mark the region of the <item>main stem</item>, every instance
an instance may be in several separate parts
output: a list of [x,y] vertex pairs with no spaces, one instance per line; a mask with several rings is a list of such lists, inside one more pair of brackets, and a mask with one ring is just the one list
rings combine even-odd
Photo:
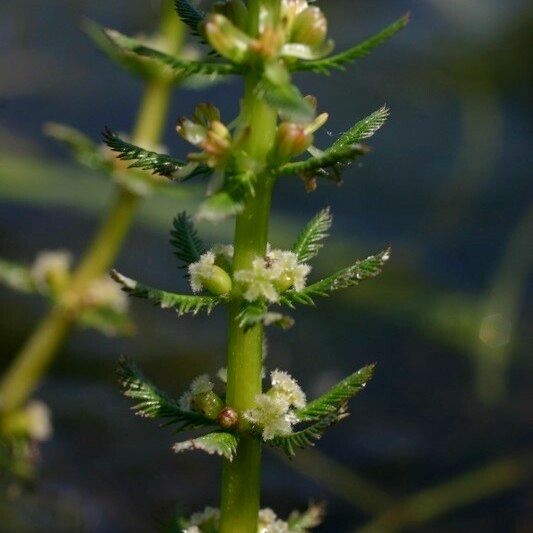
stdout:
[[[241,436],[234,461],[224,461],[222,478],[221,513],[220,533],[256,533],[260,499],[260,478],[261,444],[257,439]],[[236,316],[240,309],[241,302],[237,298],[229,305],[227,380],[226,404],[237,410],[241,418],[243,412],[253,407],[257,395],[261,393],[262,352],[263,348],[263,325],[257,325],[245,331],[237,323]],[[264,256],[266,251],[272,191],[274,180],[271,176],[259,175],[255,189],[255,195],[251,197],[242,213],[237,216],[235,231],[233,269],[237,270],[250,268],[255,256]],[[244,123],[250,127],[248,151],[259,167],[263,165],[275,139],[277,117],[275,112],[256,96],[255,88],[259,80],[253,75],[249,75],[245,81],[245,92],[241,114]]]
[[[37,326],[9,367],[0,381],[0,413],[10,412],[24,404],[35,389],[76,321],[76,313],[61,305],[56,305],[50,312]],[[140,198],[119,186],[109,210],[93,240],[74,274],[70,285],[66,290],[62,298],[62,302],[77,302],[92,281],[104,275],[113,263],[132,224]],[[135,144],[154,145],[160,141],[166,119],[173,80],[163,76],[147,82],[140,106],[133,135]],[[166,38],[172,52],[179,53],[183,40],[183,27],[173,12],[173,4],[171,0],[164,0],[160,33]]]

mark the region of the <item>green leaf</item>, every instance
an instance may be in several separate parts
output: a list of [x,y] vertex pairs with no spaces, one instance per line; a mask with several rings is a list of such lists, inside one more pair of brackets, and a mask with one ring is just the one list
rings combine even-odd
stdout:
[[305,263],[315,257],[323,246],[322,241],[328,237],[332,222],[332,216],[330,208],[328,207],[319,212],[307,225],[301,232],[291,250],[297,255],[299,263]]
[[197,220],[204,220],[212,222],[218,222],[241,212],[244,207],[244,195],[236,195],[231,192],[224,190],[222,190],[208,197],[199,207],[196,216]]
[[218,455],[226,459],[231,462],[233,459],[236,453],[238,442],[238,438],[234,433],[220,432],[213,432],[200,437],[177,443],[173,446],[173,450],[177,453],[190,450],[200,450],[212,455]]
[[90,138],[78,130],[67,125],[50,122],[45,124],[44,131],[48,136],[63,144],[69,149],[76,161],[85,166],[94,170],[109,173],[113,168],[112,162],[106,158],[101,146],[92,141]]
[[246,330],[258,324],[262,324],[265,326],[277,325],[283,329],[288,329],[294,325],[294,321],[290,316],[275,312],[270,312],[266,303],[261,301],[251,302],[244,301],[242,305],[241,311],[237,314],[236,319],[240,327]]
[[195,7],[187,0],[175,0],[175,8],[181,21],[188,26],[189,26],[193,35],[199,36],[199,26],[203,21],[205,17],[205,13]]
[[342,170],[351,164],[356,159],[368,153],[370,148],[360,144],[356,144],[335,148],[331,148],[323,152],[319,155],[303,161],[287,163],[273,172],[278,175],[297,175],[307,177],[324,177],[338,181]]
[[312,120],[315,112],[309,101],[305,100],[298,88],[290,83],[290,79],[275,82],[266,77],[256,86],[256,95],[260,98],[264,98],[268,103],[282,114],[286,120],[297,122],[307,122]]
[[[118,158],[127,161],[134,161],[128,168],[138,168],[143,170],[152,171],[152,173],[171,178],[173,174],[185,169],[187,163],[175,158],[144,149],[123,140],[109,129],[107,127],[104,132],[104,141],[113,151],[118,153]],[[204,173],[208,171],[205,167],[199,167],[186,177]]]
[[328,74],[332,69],[345,70],[347,64],[367,56],[378,46],[386,42],[409,23],[410,15],[406,14],[395,22],[380,32],[361,43],[341,53],[321,59],[309,61],[299,60],[293,62],[289,64],[289,68],[294,71],[313,71],[319,73]]
[[238,65],[229,63],[219,62],[190,61],[181,59],[146,46],[140,42],[117,31],[108,29],[106,33],[111,40],[119,47],[141,57],[151,58],[156,60],[163,64],[179,71],[180,76],[187,76],[195,74],[212,75],[222,75],[237,74],[243,71]]
[[302,422],[318,420],[325,416],[338,413],[346,402],[360,392],[372,378],[374,373],[375,365],[368,365],[349,376],[334,386],[324,394],[310,403],[305,407],[295,413]]
[[132,407],[136,414],[143,417],[152,419],[159,418],[166,420],[165,425],[179,424],[178,430],[193,429],[214,426],[213,421],[196,412],[182,410],[176,401],[171,399],[148,380],[143,375],[136,365],[124,358],[120,358],[117,370],[118,378],[125,396],[138,402]]
[[0,283],[1,283],[12,289],[27,293],[38,293],[38,291],[29,268],[25,266],[13,262],[0,259]]
[[[86,20],[83,24],[83,28],[85,32],[99,49],[112,61],[133,74],[147,80],[152,79],[161,73],[161,63],[155,59],[135,55],[119,46],[106,34],[106,30],[103,27],[91,20]],[[176,73],[174,82],[180,81],[181,77],[180,73]]]
[[306,428],[295,432],[287,436],[277,437],[269,441],[268,444],[275,447],[281,447],[288,457],[294,457],[296,448],[305,449],[303,448],[314,446],[316,441],[320,439],[326,430],[343,418],[344,413],[334,413],[324,417]]
[[384,125],[390,114],[389,110],[385,105],[364,119],[358,122],[349,130],[340,137],[330,148],[332,150],[340,149],[371,137]]
[[86,328],[92,328],[110,337],[119,336],[131,336],[135,331],[135,327],[131,319],[127,313],[118,311],[109,307],[102,306],[85,310],[76,319],[77,325]]
[[390,256],[390,248],[378,254],[371,256],[335,273],[328,277],[308,286],[301,291],[297,292],[293,290],[285,291],[280,298],[280,303],[287,305],[292,308],[297,304],[310,305],[315,305],[314,297],[327,297],[331,292],[357,285],[362,281],[374,278],[381,273],[383,265],[387,262]]
[[183,295],[164,291],[144,285],[121,274],[113,270],[110,274],[114,280],[121,284],[124,291],[134,296],[147,299],[164,309],[175,309],[179,316],[188,313],[195,315],[204,309],[209,315],[215,306],[223,302],[222,298],[210,296]]
[[175,255],[183,262],[185,267],[192,263],[199,261],[201,255],[206,251],[203,243],[199,237],[191,219],[188,214],[184,211],[174,218],[173,223],[173,229],[171,232],[171,238],[170,243],[175,249]]

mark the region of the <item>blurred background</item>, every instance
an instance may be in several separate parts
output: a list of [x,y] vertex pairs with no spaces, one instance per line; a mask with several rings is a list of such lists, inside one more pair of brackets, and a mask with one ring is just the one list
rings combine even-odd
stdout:
[[[362,164],[347,171],[342,189],[326,182],[310,195],[298,179],[280,182],[275,194],[271,241],[281,246],[292,242],[304,222],[325,205],[333,206],[335,229],[315,267],[316,276],[393,245],[393,260],[380,278],[321,302],[320,309],[298,309],[296,326],[288,332],[269,331],[268,366],[285,368],[298,378],[311,397],[367,362],[379,363],[374,381],[354,402],[351,418],[325,435],[319,446],[290,463],[267,450],[264,457],[263,502],[285,516],[292,508],[304,508],[310,500],[328,502],[328,518],[318,532],[352,532],[386,513],[387,531],[474,532],[524,532],[533,530],[532,493],[522,481],[524,464],[530,464],[532,435],[531,274],[533,226],[529,100],[530,92],[533,9],[526,0],[338,0],[321,5],[330,19],[330,31],[339,51],[373,34],[409,10],[413,14],[410,27],[347,72],[325,77],[301,75],[298,80],[304,92],[314,94],[332,117],[317,145],[325,146],[349,125],[386,103],[392,110],[390,122],[370,143],[375,150]],[[72,336],[37,395],[53,409],[54,437],[40,449],[39,475],[34,487],[21,496],[8,493],[0,505],[2,531],[63,531],[124,532],[160,530],[178,508],[191,513],[207,504],[217,506],[219,460],[197,454],[177,456],[172,453],[173,433],[132,415],[115,382],[114,370],[119,354],[127,354],[167,391],[178,396],[192,377],[224,365],[225,317],[183,319],[134,300],[135,337],[115,340],[82,330]],[[44,121],[66,122],[97,140],[105,124],[120,132],[130,130],[143,85],[108,62],[79,28],[85,17],[132,35],[156,26],[159,1],[51,0],[6,0],[0,6],[0,257],[29,264],[40,249],[64,248],[81,253],[108,202],[112,185],[104,178],[73,163],[66,152],[41,134]],[[177,291],[186,287],[167,239],[174,214],[198,201],[201,191],[193,186],[174,196],[155,195],[146,202],[117,265],[122,272],[147,283]],[[1,367],[5,367],[46,309],[45,302],[0,287]],[[228,121],[236,114],[241,85],[236,80],[197,91],[179,89],[173,102],[165,142],[171,153],[183,149],[173,130],[178,116],[190,113],[197,101],[213,101]],[[231,239],[231,223],[200,228],[206,240]]]

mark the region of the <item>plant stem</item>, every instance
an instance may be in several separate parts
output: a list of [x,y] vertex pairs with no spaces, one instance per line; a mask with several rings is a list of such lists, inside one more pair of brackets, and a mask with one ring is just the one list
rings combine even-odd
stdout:
[[[140,198],[121,187],[117,187],[115,197],[107,214],[83,259],[73,275],[71,283],[61,298],[61,304],[55,306],[37,326],[9,367],[0,381],[0,412],[9,412],[21,406],[34,391],[76,321],[75,305],[92,281],[104,275],[113,263],[132,224]],[[136,144],[153,145],[159,143],[164,127],[172,86],[172,80],[164,75],[148,82],[145,88],[134,130],[133,139]],[[182,46],[183,36],[183,27],[173,12],[173,3],[169,0],[164,0],[162,20],[160,31],[167,41],[170,49],[177,54]]]
[[[222,483],[220,533],[256,533],[260,496],[260,478],[261,442],[250,437],[241,436],[234,462],[225,461],[223,466]],[[257,395],[261,393],[262,352],[263,348],[263,325],[257,325],[245,331],[237,323],[236,316],[240,310],[241,300],[235,299],[229,306],[228,345],[227,405],[233,407],[241,416],[244,411],[253,407]],[[242,213],[237,216],[235,231],[233,268],[237,270],[250,268],[254,257],[265,255],[267,242],[272,190],[274,182],[272,178],[259,175],[255,189],[255,195],[249,199]],[[277,114],[261,100],[256,97],[255,88],[258,81],[254,75],[249,75],[245,81],[245,92],[241,114],[244,122],[250,127],[250,135],[247,148],[248,152],[259,166],[264,164],[275,139]]]

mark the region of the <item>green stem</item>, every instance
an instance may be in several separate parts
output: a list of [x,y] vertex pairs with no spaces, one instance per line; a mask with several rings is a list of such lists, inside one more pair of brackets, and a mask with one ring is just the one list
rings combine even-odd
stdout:
[[[72,281],[62,298],[62,305],[55,306],[37,326],[3,376],[0,382],[0,412],[9,412],[23,405],[36,388],[74,324],[76,319],[76,313],[72,311],[88,286],[93,280],[105,275],[114,261],[132,224],[139,202],[139,198],[123,188],[118,187],[115,197],[107,214],[83,259],[73,275]],[[148,82],[139,109],[133,136],[135,143],[153,145],[160,141],[165,123],[172,86],[172,80],[164,75]],[[171,0],[164,0],[162,21],[160,31],[166,38],[170,49],[177,54],[182,46],[183,36],[183,27],[173,12],[173,4]]]
[[[261,443],[255,439],[242,436],[233,462],[224,461],[222,483],[220,533],[256,533],[260,496],[260,477]],[[262,348],[263,344],[263,325],[258,325],[246,331],[239,327],[236,319],[241,303],[237,298],[229,305],[228,348],[227,404],[232,407],[241,415],[244,411],[253,407],[257,395],[261,393]],[[254,258],[265,254],[267,242],[272,191],[274,182],[272,178],[259,175],[254,197],[250,198],[242,213],[237,216],[235,231],[233,268],[237,270],[249,268]],[[242,110],[243,121],[250,126],[250,135],[248,143],[248,152],[259,166],[265,163],[266,157],[274,142],[276,130],[276,113],[254,94],[258,79],[251,74],[245,81],[245,92]]]

